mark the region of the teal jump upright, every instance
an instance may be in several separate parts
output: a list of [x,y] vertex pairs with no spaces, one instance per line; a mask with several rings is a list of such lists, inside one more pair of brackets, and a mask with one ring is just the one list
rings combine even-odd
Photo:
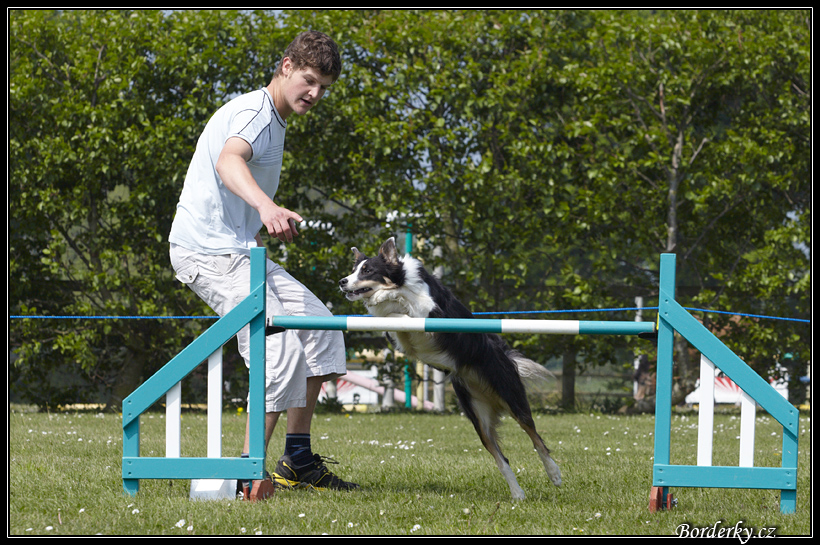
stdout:
[[[667,505],[668,489],[674,487],[770,489],[780,490],[780,509],[782,513],[793,513],[796,508],[798,429],[799,411],[691,315],[675,299],[675,254],[662,254],[660,266],[660,278],[657,362],[654,463],[653,472],[653,487],[663,494],[661,505]],[[675,331],[711,361],[742,390],[783,426],[781,467],[748,467],[671,465],[670,460],[671,436],[671,407],[674,337]]]
[[[123,488],[127,494],[134,495],[138,492],[140,479],[228,479],[261,480],[265,477],[264,413],[265,378],[266,254],[264,248],[252,248],[251,254],[250,291],[249,296],[196,339],[123,401],[123,449],[122,470]],[[250,327],[250,356],[248,409],[250,437],[248,458],[169,458],[140,456],[140,416],[169,390],[247,325]]]

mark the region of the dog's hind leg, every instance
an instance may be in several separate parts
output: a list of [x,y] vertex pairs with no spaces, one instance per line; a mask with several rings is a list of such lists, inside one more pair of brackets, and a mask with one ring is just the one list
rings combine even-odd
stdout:
[[539,456],[552,483],[559,487],[562,483],[561,473],[558,466],[550,455],[550,451],[547,447],[535,428],[533,418],[528,414],[526,415],[514,415],[514,417],[523,430],[528,434]]
[[[544,466],[549,478],[556,486],[560,486],[562,481],[560,469],[551,457],[550,452],[536,430],[529,403],[527,400],[525,387],[518,375],[507,375],[507,382],[503,388],[495,388],[498,395],[503,398],[511,415],[521,427],[529,436]],[[518,358],[514,360],[519,370],[525,369],[528,376],[535,376],[544,369],[530,360],[523,358]]]
[[499,419],[499,415],[496,409],[490,405],[471,396],[469,392],[458,380],[453,380],[453,386],[464,412],[473,424],[483,445],[493,457],[499,470],[509,486],[513,500],[521,500],[525,498],[525,494],[519,485],[506,457],[502,453],[498,443],[497,426]]
[[496,410],[488,405],[482,403],[478,403],[476,409],[479,418],[481,430],[479,434],[487,449],[495,460],[499,470],[507,482],[514,500],[520,500],[525,498],[525,494],[518,483],[514,473],[511,468],[508,460],[501,451],[498,442],[497,426],[499,418]]

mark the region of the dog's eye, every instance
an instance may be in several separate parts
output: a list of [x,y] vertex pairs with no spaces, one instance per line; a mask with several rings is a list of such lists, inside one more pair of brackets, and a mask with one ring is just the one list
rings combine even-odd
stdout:
[[362,273],[367,273],[369,272],[369,268],[365,265],[361,268]]

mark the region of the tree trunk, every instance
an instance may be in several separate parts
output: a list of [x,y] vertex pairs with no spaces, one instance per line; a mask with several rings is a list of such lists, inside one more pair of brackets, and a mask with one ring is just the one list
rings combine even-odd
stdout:
[[569,347],[565,349],[562,358],[562,400],[561,404],[563,409],[567,411],[573,411],[575,408],[575,387],[576,365],[576,351],[574,347]]
[[141,357],[136,357],[126,361],[123,365],[112,388],[111,394],[107,403],[107,409],[117,410],[121,410],[123,399],[135,391],[142,381],[144,362]]

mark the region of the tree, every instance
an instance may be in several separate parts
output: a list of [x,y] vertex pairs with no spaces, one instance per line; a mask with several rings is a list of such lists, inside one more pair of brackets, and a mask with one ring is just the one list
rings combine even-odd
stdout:
[[[318,199],[299,202],[319,213],[330,199],[338,204],[336,217],[323,216],[333,226],[335,240],[349,240],[361,248],[376,247],[384,237],[411,229],[420,243],[413,250],[432,268],[442,267],[446,283],[476,311],[519,311],[597,306],[610,307],[615,295],[599,290],[589,254],[610,252],[609,248],[589,246],[595,228],[585,214],[587,192],[578,192],[579,155],[574,147],[577,136],[565,133],[565,121],[575,109],[572,85],[563,75],[564,66],[588,56],[585,34],[594,21],[588,12],[507,11],[398,11],[334,14],[335,26],[329,26],[325,13],[287,13],[309,25],[344,29],[340,37],[346,62],[343,76],[325,106],[309,118],[295,120],[289,131],[310,133],[313,145],[335,151],[316,162],[288,164],[288,172],[298,179],[310,179]],[[616,348],[625,348],[626,340],[541,337],[516,338],[514,342],[544,361],[554,355],[585,353],[590,361],[611,361]],[[337,259],[345,273],[351,256],[344,245]],[[337,294],[335,299],[343,310],[346,304]]]
[[[549,10],[435,11],[402,10],[322,11],[297,10],[278,13],[259,11],[10,11],[9,99],[10,311],[16,314],[103,315],[210,315],[204,304],[174,280],[167,258],[167,236],[189,157],[208,116],[233,95],[267,84],[283,47],[304,27],[333,35],[343,52],[343,75],[316,110],[289,123],[279,201],[309,220],[296,244],[284,247],[268,239],[268,250],[340,314],[356,312],[340,295],[336,281],[350,271],[350,246],[375,249],[388,236],[414,231],[414,254],[444,273],[446,283],[477,312],[624,307],[656,295],[658,253],[678,253],[680,296],[687,306],[806,318],[810,315],[810,19],[807,11],[601,11]],[[101,388],[114,402],[175,353],[208,323],[136,320],[74,321],[14,320],[9,335],[18,358],[11,374],[45,405],[78,396],[79,389]],[[807,326],[709,314],[703,320],[762,373],[785,350],[810,360]],[[586,366],[624,359],[623,351],[648,350],[642,341],[613,337],[519,336],[510,340],[541,361],[556,355]],[[73,392],[58,384],[43,388],[42,372],[62,367],[82,378]],[[623,312],[603,319],[632,319]]]
[[[678,254],[681,299],[692,306],[725,308],[754,314],[807,315],[810,299],[808,254],[810,201],[809,132],[810,128],[809,25],[807,12],[749,11],[671,11],[651,12],[632,11],[604,11],[589,38],[596,46],[592,58],[573,67],[568,77],[576,82],[584,106],[571,125],[584,142],[585,178],[598,180],[595,187],[605,198],[589,209],[601,220],[610,219],[640,228],[612,230],[629,244],[612,244],[638,279],[654,267],[642,257],[668,251]],[[769,322],[712,315],[703,317],[737,351],[762,373],[771,367],[778,352],[803,342],[808,331]],[[687,351],[679,346],[683,394],[694,382],[697,373],[686,357]],[[764,271],[781,268],[778,296],[765,288],[773,281]],[[774,342],[778,332],[791,330],[786,339]]]
[[[24,314],[99,316],[210,315],[210,311],[173,279],[167,256],[167,235],[184,174],[201,126],[217,105],[252,81],[261,82],[253,33],[247,32],[249,13],[130,11],[11,11],[10,16],[9,166],[10,228],[10,312]],[[12,322],[11,340],[19,358],[11,376],[25,384],[26,395],[44,406],[76,400],[76,392],[63,387],[60,368],[74,375],[92,397],[116,405],[208,323],[161,320],[25,320]]]
[[[808,312],[809,266],[803,249],[809,246],[808,59],[806,13],[698,11],[499,11],[491,12],[395,11],[339,14],[348,62],[335,107],[324,110],[304,127],[336,150],[319,204],[330,198],[366,222],[333,221],[339,239],[363,239],[363,226],[374,233],[373,248],[385,234],[407,228],[387,220],[396,211],[427,244],[414,249],[432,266],[443,265],[448,284],[476,310],[532,310],[532,306],[567,309],[623,306],[637,296],[656,297],[658,253],[678,253],[680,294],[687,305],[791,316]],[[774,332],[790,328],[789,346],[806,337],[790,326],[707,314],[705,320],[763,373],[779,350]],[[579,353],[592,364],[614,360],[616,348],[650,351],[636,343],[612,339],[559,339],[539,337],[515,341],[546,356]],[[779,278],[779,300],[749,296],[774,281],[759,274],[762,268]],[[691,388],[696,374],[681,345],[682,389]],[[301,13],[302,21],[322,21],[326,14]],[[781,240],[776,250],[767,240]]]

